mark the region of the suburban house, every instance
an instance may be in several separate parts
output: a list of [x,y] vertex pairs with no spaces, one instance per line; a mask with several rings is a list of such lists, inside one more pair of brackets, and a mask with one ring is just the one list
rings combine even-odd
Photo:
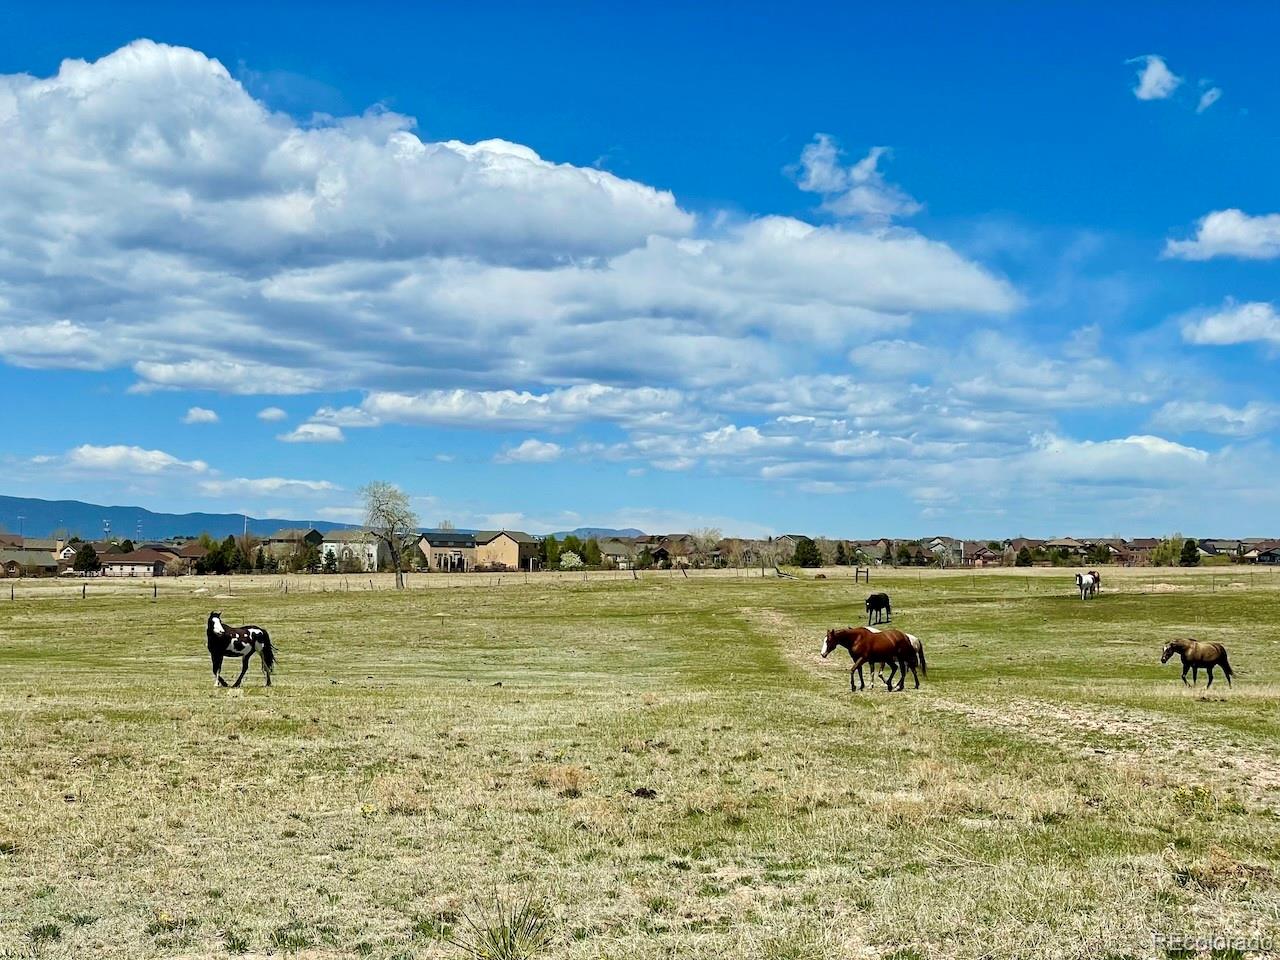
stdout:
[[323,555],[321,547],[325,537],[321,532],[313,528],[284,528],[276,531],[263,539],[262,544],[267,553],[279,559],[283,559],[296,553],[305,545],[313,546]]
[[[416,545],[425,558],[428,570],[439,572],[464,572],[475,569],[477,562],[477,535],[452,530],[442,531],[437,530],[421,534]],[[504,547],[498,546],[499,552]]]
[[1280,541],[1262,541],[1253,546],[1245,553],[1245,557],[1255,563],[1270,565],[1280,564]]
[[100,558],[102,563],[101,575],[107,577],[156,577],[164,575],[173,560],[172,556],[147,547],[127,553],[108,554]]
[[963,564],[967,566],[980,567],[1004,565],[1004,555],[1003,550],[993,550],[988,543],[970,542],[965,545],[963,555]]
[[0,575],[7,577],[16,577],[55,574],[58,569],[58,563],[51,553],[11,549],[0,549]]
[[638,549],[634,540],[630,538],[607,538],[598,542],[602,558],[607,565],[620,570],[633,569],[638,553]]
[[536,538],[524,532],[503,530],[499,531],[478,531],[474,536],[476,545],[475,565],[478,570],[518,570],[529,571],[536,570],[540,563],[540,544]]
[[375,572],[390,564],[391,558],[386,544],[366,529],[342,529],[324,533],[318,548],[322,563],[328,554],[332,553],[340,570],[355,568],[362,572]]
[[1068,537],[1062,537],[1049,540],[1044,543],[1044,547],[1050,551],[1063,551],[1070,556],[1079,556],[1084,554],[1086,549],[1085,545],[1081,541]]

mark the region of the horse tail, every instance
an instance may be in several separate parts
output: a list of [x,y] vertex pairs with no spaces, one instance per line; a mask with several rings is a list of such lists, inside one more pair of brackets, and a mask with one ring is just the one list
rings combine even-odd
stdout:
[[1226,648],[1219,645],[1221,653],[1220,664],[1227,679],[1230,686],[1234,673],[1229,663]]
[[922,675],[927,678],[927,664],[925,656],[925,652],[923,643],[919,638],[915,638],[915,644],[919,657]]
[[277,663],[277,658],[269,635],[264,629],[263,634],[263,642],[260,654],[264,672],[270,674],[274,669]]

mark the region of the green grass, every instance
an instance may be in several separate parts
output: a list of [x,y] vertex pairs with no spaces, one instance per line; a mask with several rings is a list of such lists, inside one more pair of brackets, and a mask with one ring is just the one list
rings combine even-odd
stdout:
[[[865,584],[747,579],[544,580],[409,591],[252,591],[230,600],[192,594],[196,581],[165,581],[159,600],[123,587],[86,600],[28,583],[0,607],[0,957],[461,957],[458,941],[494,903],[538,902],[549,941],[536,955],[574,958],[1087,957],[1152,955],[1153,933],[1276,935],[1280,926],[1280,712],[1280,580],[1220,571],[1114,571],[1099,601],[1071,600],[1070,573],[876,575],[894,599],[895,624],[924,638],[931,671],[920,691],[848,693],[848,662],[816,656],[826,627],[859,622]],[[264,689],[256,661],[239,692],[213,688],[202,631],[209,608],[269,627],[282,657],[275,687]],[[1158,664],[1162,641],[1181,634],[1227,643],[1239,676],[1235,688],[1184,689],[1175,664]]]

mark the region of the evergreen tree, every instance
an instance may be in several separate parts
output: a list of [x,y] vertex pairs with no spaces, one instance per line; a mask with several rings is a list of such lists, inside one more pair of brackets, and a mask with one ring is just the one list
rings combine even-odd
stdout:
[[838,541],[835,554],[835,564],[838,566],[844,566],[849,565],[849,558],[846,552],[844,541]]
[[1015,561],[1015,566],[1022,567],[1030,567],[1033,561],[1032,554],[1028,547],[1025,545],[1020,548],[1017,554]]
[[589,567],[594,568],[598,568],[602,566],[603,560],[599,544],[596,538],[590,538],[584,546],[583,561]]
[[77,550],[73,563],[73,569],[78,572],[97,572],[101,567],[101,561],[94,547],[90,544],[84,544]]
[[652,553],[647,545],[642,548],[636,559],[636,568],[642,570],[647,570],[653,568],[655,561]]
[[561,550],[559,543],[554,535],[548,535],[541,541],[541,559],[544,568],[553,568],[558,566]]
[[332,549],[328,549],[324,555],[322,571],[326,574],[336,574],[338,571],[338,564],[337,559]]
[[1188,567],[1198,565],[1200,561],[1197,542],[1194,538],[1188,538],[1183,543],[1180,554],[1180,565]]
[[821,566],[822,560],[820,552],[815,542],[807,537],[801,537],[796,544],[795,551],[792,561],[795,566],[806,568],[813,568]]

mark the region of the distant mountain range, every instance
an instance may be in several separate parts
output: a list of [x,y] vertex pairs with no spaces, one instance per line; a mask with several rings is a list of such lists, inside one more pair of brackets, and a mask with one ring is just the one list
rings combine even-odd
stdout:
[[[53,501],[0,495],[0,530],[35,537],[50,537],[60,530],[87,539],[96,539],[102,537],[105,522],[109,522],[112,535],[137,540],[160,540],[178,536],[193,536],[205,532],[217,538],[244,532],[245,518],[243,514],[196,513],[176,514],[154,512],[138,506],[106,506],[74,500]],[[313,527],[321,532],[350,525],[323,521],[280,518],[258,518],[249,516],[248,530],[261,536],[284,527]],[[643,531],[632,528],[618,530],[607,528],[581,527],[575,530],[555,533],[559,541],[571,533],[580,539],[643,536]]]
[[635,528],[626,528],[620,529],[593,527],[580,527],[574,530],[557,532],[554,535],[557,540],[563,540],[566,536],[573,535],[581,540],[626,537],[634,537],[643,536],[644,532]]
[[[196,513],[179,514],[159,513],[135,506],[105,506],[73,500],[50,501],[41,499],[0,496],[0,529],[35,537],[50,537],[60,530],[89,539],[101,538],[105,522],[109,522],[112,535],[134,539],[157,540],[206,532],[218,539],[230,534],[240,535],[244,530],[246,518],[241,514]],[[248,517],[249,531],[261,535],[289,526],[312,526],[323,532],[348,525],[322,521]]]

